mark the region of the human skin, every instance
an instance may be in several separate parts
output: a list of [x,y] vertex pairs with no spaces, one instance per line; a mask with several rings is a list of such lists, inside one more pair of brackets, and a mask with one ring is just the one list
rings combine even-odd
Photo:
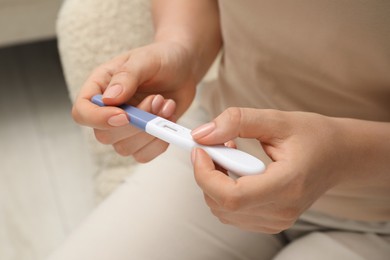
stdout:
[[200,148],[193,150],[192,157],[196,181],[203,191],[206,202],[213,214],[219,218],[222,223],[229,224],[247,230],[274,234],[290,228],[301,214],[328,190],[337,185],[342,184],[352,187],[372,186],[385,190],[390,189],[389,159],[390,151],[390,123],[368,121],[344,118],[335,118],[307,112],[286,112],[275,110],[266,110],[242,108],[229,108],[213,121],[197,128],[192,133],[195,140],[201,144],[210,145],[224,143],[239,137],[257,139],[264,150],[272,160],[263,174],[232,179],[223,172],[218,170],[208,155]]
[[138,162],[148,162],[166,150],[168,144],[145,133],[130,125],[128,117],[121,109],[114,107],[98,107],[89,101],[95,94],[103,94],[104,104],[113,106],[128,103],[173,121],[182,115],[191,103],[195,95],[197,85],[209,68],[220,50],[222,43],[219,25],[219,15],[217,2],[209,0],[186,1],[176,0],[155,0],[152,5],[155,31],[155,37],[154,42],[146,46],[134,49],[120,55],[95,69],[82,87],[73,107],[72,114],[75,121],[80,124],[94,128],[96,139],[102,143],[112,145],[118,153],[124,156],[133,156]]

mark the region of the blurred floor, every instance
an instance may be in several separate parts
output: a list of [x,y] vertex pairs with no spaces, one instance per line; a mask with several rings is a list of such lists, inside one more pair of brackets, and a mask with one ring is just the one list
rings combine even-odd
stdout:
[[71,107],[61,69],[56,46],[56,42],[52,40],[0,49],[0,212],[0,260],[41,260],[62,241],[67,233],[89,212],[93,205],[93,192],[92,181],[93,170],[80,129],[72,120],[70,116]]

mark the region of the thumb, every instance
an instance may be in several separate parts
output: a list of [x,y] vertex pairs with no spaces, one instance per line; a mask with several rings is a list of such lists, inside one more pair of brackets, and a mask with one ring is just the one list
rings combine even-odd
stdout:
[[288,128],[285,113],[275,110],[269,110],[246,108],[228,108],[212,121],[193,130],[191,134],[195,141],[206,145],[221,144],[238,137],[247,138],[254,138],[266,142],[274,138],[283,138],[286,129]]
[[149,59],[144,57],[139,57],[133,54],[126,59],[122,65],[118,66],[118,69],[113,73],[110,81],[108,85],[103,94],[103,100],[105,104],[110,105],[119,105],[124,103],[130,100],[136,92],[139,86],[154,77],[158,70],[157,64]]

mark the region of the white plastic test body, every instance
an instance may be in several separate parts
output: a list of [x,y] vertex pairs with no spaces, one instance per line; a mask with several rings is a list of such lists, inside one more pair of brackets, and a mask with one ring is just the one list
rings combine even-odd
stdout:
[[[265,170],[265,166],[263,162],[257,158],[245,152],[235,149],[226,147],[222,145],[206,146],[196,143],[191,136],[191,130],[175,123],[144,111],[129,105],[119,106],[128,114],[131,124],[160,139],[166,142],[180,147],[186,150],[191,151],[194,147],[199,147],[205,150],[214,161],[227,170],[232,173],[239,176],[260,174]],[[93,103],[100,106],[104,106],[101,95],[97,95],[92,98]]]

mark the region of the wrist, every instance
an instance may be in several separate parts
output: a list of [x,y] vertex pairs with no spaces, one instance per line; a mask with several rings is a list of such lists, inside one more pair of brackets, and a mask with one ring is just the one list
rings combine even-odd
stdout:
[[191,1],[173,0],[159,1],[153,1],[152,10],[155,32],[155,42],[173,42],[182,46],[186,51],[190,60],[191,67],[193,71],[194,78],[199,81],[206,73],[218,54],[222,44],[222,39],[220,31],[218,1],[203,0]]
[[200,41],[193,36],[188,34],[187,32],[180,32],[180,30],[170,31],[172,30],[160,30],[155,34],[154,41],[156,43],[166,43],[173,44],[178,51],[184,56],[191,68],[194,81],[197,84],[204,76],[214,61],[218,54],[222,44],[220,39],[215,39],[214,42],[209,44],[204,42]]
[[339,149],[339,157],[341,161],[342,170],[345,172],[345,180],[352,184],[362,185],[369,185],[369,183],[377,183],[386,180],[390,180],[390,175],[387,173],[390,166],[389,156],[390,152],[390,123],[378,122],[344,118],[334,118],[338,131],[337,142],[335,143]]

